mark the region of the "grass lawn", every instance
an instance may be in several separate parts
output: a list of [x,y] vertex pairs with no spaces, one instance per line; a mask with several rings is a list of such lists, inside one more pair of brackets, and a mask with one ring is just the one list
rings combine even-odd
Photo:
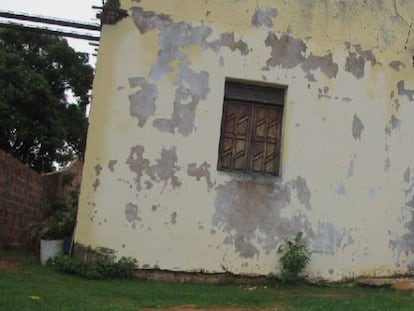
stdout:
[[[378,289],[346,285],[319,287],[303,284],[293,287],[278,285],[271,287],[259,287],[253,288],[236,286],[220,285],[166,283],[138,280],[110,280],[100,281],[88,280],[73,276],[62,274],[51,269],[40,265],[35,257],[21,253],[0,251],[0,283],[0,310],[113,310],[138,310],[152,307],[157,308],[170,306],[191,305],[219,310],[219,307],[257,307],[257,310],[365,310],[414,310],[414,297],[411,292],[396,292],[389,288]],[[4,261],[11,262],[18,262],[17,266],[4,267]],[[181,310],[177,306],[174,310]]]

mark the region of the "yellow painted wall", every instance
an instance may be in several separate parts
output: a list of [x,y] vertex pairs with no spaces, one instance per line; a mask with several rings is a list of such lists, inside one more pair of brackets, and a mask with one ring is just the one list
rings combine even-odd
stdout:
[[[183,271],[230,272],[238,274],[266,274],[279,272],[277,249],[283,239],[303,230],[312,253],[311,262],[306,272],[308,277],[335,280],[362,275],[390,275],[413,270],[414,236],[414,70],[413,66],[414,34],[408,35],[414,16],[414,2],[407,0],[337,0],[266,0],[140,0],[120,1],[129,15],[116,24],[103,26],[95,80],[76,238],[76,242],[82,245],[114,249],[117,256],[134,256],[141,267]],[[222,172],[216,170],[225,77],[286,86],[287,91],[285,100],[280,177],[261,177]]]

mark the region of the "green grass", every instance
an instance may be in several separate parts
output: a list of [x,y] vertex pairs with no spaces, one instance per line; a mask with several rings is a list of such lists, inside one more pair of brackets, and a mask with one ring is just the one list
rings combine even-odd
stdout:
[[283,310],[414,310],[414,299],[411,292],[396,292],[389,288],[376,289],[356,286],[342,285],[319,287],[303,284],[293,287],[287,287],[279,284],[272,287],[249,289],[248,287],[199,284],[177,284],[138,280],[116,280],[94,281],[59,273],[50,268],[40,266],[36,258],[20,253],[2,251],[0,255],[0,260],[10,260],[19,261],[19,266],[0,270],[0,310],[124,310],[138,310],[142,307],[158,307],[188,304],[192,304],[202,307],[233,306],[255,306],[263,308],[274,305],[283,306]]

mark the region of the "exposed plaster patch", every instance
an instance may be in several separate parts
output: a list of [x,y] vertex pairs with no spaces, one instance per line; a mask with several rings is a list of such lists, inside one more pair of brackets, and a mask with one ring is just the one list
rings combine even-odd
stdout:
[[138,126],[143,127],[150,116],[155,114],[156,107],[155,103],[158,96],[158,91],[157,86],[146,81],[146,79],[141,77],[140,78],[129,78],[129,83],[131,88],[140,87],[140,91],[139,89],[135,94],[129,96],[130,106],[130,115],[138,119]]
[[[371,62],[371,65],[375,65],[377,63],[375,57],[372,52],[373,51],[367,50],[362,50],[361,46],[359,44],[353,45],[355,52],[348,51],[348,56],[346,60],[345,67],[345,71],[352,73],[358,80],[364,76],[364,67],[366,62]],[[345,43],[347,49],[350,50],[351,48],[351,43]]]
[[197,167],[197,163],[192,163],[188,164],[187,169],[187,173],[189,176],[196,177],[197,182],[198,181],[202,178],[204,177],[206,180],[206,182],[208,190],[211,190],[215,183],[212,182],[209,169],[210,169],[210,164],[204,161],[202,164]]
[[318,99],[325,98],[331,99],[330,98],[332,97],[328,95],[327,94],[329,90],[329,88],[327,87],[322,88],[324,89],[318,88]]
[[401,121],[398,119],[393,115],[391,117],[390,123],[393,130],[395,129],[399,129],[400,127]]
[[103,167],[99,164],[98,164],[93,168],[95,168],[96,176],[99,176],[101,172],[102,168]]
[[393,106],[398,112],[400,105],[399,100],[397,99],[395,99],[393,105]]
[[323,222],[318,224],[318,229],[312,245],[312,253],[322,254],[334,256],[338,248],[344,250],[347,246],[355,244],[355,242],[351,234],[354,229],[345,229],[341,231],[337,229],[334,225],[330,223]]
[[346,195],[346,189],[342,183],[340,183],[337,188],[336,190],[336,194],[339,195],[343,196]]
[[95,179],[95,180],[92,186],[93,186],[95,192],[96,192],[98,187],[99,187],[100,183],[100,179],[99,178]]
[[116,163],[117,163],[117,160],[109,160],[108,163],[108,169],[112,172],[114,172]]
[[236,42],[233,31],[232,33],[226,32],[227,33],[222,33],[219,40],[216,40],[210,43],[209,44],[209,45],[214,51],[219,52],[220,47],[228,47],[231,51],[235,52],[233,51],[239,50],[242,55],[246,55],[249,53],[249,49],[247,44],[243,41],[240,39]]
[[223,67],[224,65],[224,60],[223,56],[220,56],[219,61],[219,67]]
[[362,132],[365,128],[362,122],[356,114],[355,113],[353,117],[352,128],[352,134],[355,140],[360,140]]
[[170,16],[163,14],[158,14],[154,12],[150,11],[145,11],[141,8],[137,7],[132,8],[133,15],[133,19],[137,28],[138,28],[141,34],[145,34],[145,33],[164,26],[167,26],[173,22]]
[[409,100],[410,101],[414,101],[414,90],[406,89],[405,86],[405,81],[401,80],[397,83],[398,93],[399,95],[406,96]]
[[387,172],[390,170],[391,165],[391,161],[389,157],[387,157],[384,161],[384,171]]
[[151,180],[158,183],[160,182],[164,182],[162,192],[169,183],[169,181],[174,190],[182,184],[181,183],[175,173],[178,169],[176,165],[177,160],[176,147],[174,146],[167,150],[163,148],[161,151],[161,158],[156,160],[156,164],[151,166],[150,165],[150,160],[143,157],[144,151],[144,146],[138,145],[131,148],[130,154],[126,162],[129,166],[130,170],[136,174],[135,182],[136,182],[138,192],[142,190],[141,185],[141,180],[145,174],[148,175]]
[[368,195],[370,199],[375,199],[376,195],[376,189],[373,187],[372,187],[368,189]]
[[138,222],[142,220],[138,215],[139,214],[139,210],[137,205],[130,203],[128,203],[125,207],[124,213],[128,222],[132,223],[132,226],[135,230],[136,226],[136,222],[138,221]]
[[170,217],[170,223],[174,225],[175,225],[177,221],[176,222],[177,218],[177,213],[175,212],[173,212]]
[[392,115],[390,120],[388,124],[385,129],[385,133],[388,135],[391,135],[392,131],[396,129],[400,129],[401,121],[393,115]]
[[304,60],[304,61],[301,66],[301,67],[305,73],[306,72],[309,76],[311,71],[314,71],[318,69],[323,73],[330,79],[335,78],[338,72],[339,68],[338,64],[334,63],[333,60],[332,54],[329,54],[325,56],[315,56],[311,54]]
[[265,41],[265,45],[271,48],[271,57],[267,61],[267,67],[273,67],[280,66],[287,69],[294,68],[305,60],[304,54],[306,49],[306,46],[303,40],[294,38],[289,35],[284,34],[279,39],[273,32],[269,32],[267,37]]
[[337,246],[337,244],[340,238],[340,234],[338,230],[330,223],[319,223],[318,230],[316,235],[313,241],[312,248],[312,253],[331,255],[334,256]]
[[293,189],[294,188],[295,188],[297,193],[297,197],[298,197],[300,203],[306,207],[309,211],[311,208],[310,200],[311,198],[311,192],[307,185],[306,181],[303,177],[299,176],[292,182]]
[[279,39],[273,32],[269,32],[264,44],[271,49],[271,57],[267,60],[265,69],[278,66],[289,69],[295,67],[300,64],[302,69],[306,74],[305,77],[310,81],[317,81],[313,73],[313,72],[319,69],[324,75],[330,79],[336,77],[339,68],[338,64],[334,63],[333,60],[332,53],[324,56],[316,56],[311,54],[307,57],[305,57],[306,46],[303,40],[294,38],[287,34],[282,35]]
[[251,21],[252,25],[257,27],[264,26],[268,28],[272,28],[273,26],[273,19],[278,16],[278,12],[276,8],[268,8],[264,9],[257,9],[254,14]]
[[352,159],[350,161],[347,172],[347,177],[353,177],[354,175],[354,167],[355,165],[354,160],[356,159],[356,155],[353,155]]
[[175,99],[173,105],[173,111],[171,119],[158,119],[154,120],[153,125],[162,132],[166,132],[175,133],[175,128],[177,128],[179,133],[186,137],[191,134],[194,128],[194,124],[196,108],[201,100],[204,100],[209,92],[209,75],[206,71],[202,71],[199,73],[194,72],[188,65],[187,63],[180,64],[180,75],[176,77],[174,82],[177,87],[175,95]]
[[246,181],[231,181],[223,185],[217,187],[217,193],[215,201],[215,211],[212,221],[213,225],[228,233],[228,237],[227,241],[234,241],[234,245],[237,253],[243,258],[252,258],[259,255],[260,251],[254,244],[254,240],[261,244],[264,250],[268,252],[275,249],[283,237],[289,237],[300,231],[305,232],[309,230],[309,225],[307,222],[306,217],[302,215],[285,218],[281,216],[281,211],[290,204],[291,196],[291,189],[295,188],[302,204],[309,205],[310,194],[308,191],[305,180],[301,177],[285,185],[261,184],[256,182]]
[[145,189],[151,189],[153,187],[153,183],[151,181],[147,180],[145,182]]
[[145,150],[143,146],[139,145],[138,145],[131,148],[130,154],[126,162],[129,166],[130,170],[136,174],[135,182],[136,182],[137,192],[141,191],[141,179],[145,171],[148,170],[150,162],[149,159],[145,159],[143,156]]
[[172,72],[171,61],[176,60],[182,62],[187,60],[187,56],[181,49],[193,46],[199,46],[203,49],[211,49],[218,52],[221,47],[227,47],[234,51],[239,50],[243,56],[249,53],[249,49],[246,43],[240,39],[236,41],[233,33],[226,32],[221,34],[219,39],[208,41],[206,40],[212,35],[212,28],[201,26],[194,26],[185,22],[174,22],[170,16],[145,11],[141,8],[137,7],[132,7],[132,17],[136,26],[142,34],[157,29],[159,30],[159,49],[157,63],[153,65],[150,74],[150,79],[156,81]]
[[411,170],[410,167],[406,167],[408,168],[404,171],[403,178],[404,178],[404,182],[408,184],[409,183],[410,183],[411,174]]
[[396,71],[399,71],[406,68],[406,65],[400,61],[393,61],[389,63],[389,66]]
[[181,183],[178,178],[175,174],[178,169],[176,165],[178,159],[176,152],[176,147],[174,146],[167,150],[163,148],[161,152],[161,158],[156,160],[157,164],[152,166],[147,169],[147,173],[153,181],[160,182],[164,182],[163,191],[169,182],[174,189],[181,186]]

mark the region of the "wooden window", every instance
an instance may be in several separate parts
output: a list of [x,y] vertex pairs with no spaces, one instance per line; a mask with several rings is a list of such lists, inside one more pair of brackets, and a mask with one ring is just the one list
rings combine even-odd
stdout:
[[257,173],[267,175],[279,175],[282,123],[284,96],[284,89],[254,85],[231,81],[226,81],[221,128],[218,163],[218,170],[230,171],[248,173]]

